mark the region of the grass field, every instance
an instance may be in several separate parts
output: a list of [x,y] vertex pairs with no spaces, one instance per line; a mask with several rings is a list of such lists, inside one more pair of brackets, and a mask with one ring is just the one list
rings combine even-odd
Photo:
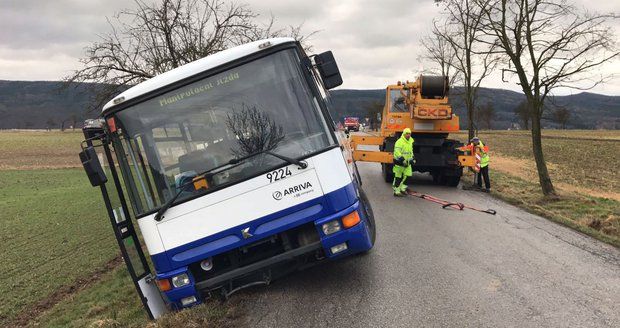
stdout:
[[533,213],[565,225],[620,248],[620,202],[611,199],[592,196],[580,193],[566,193],[560,190],[560,197],[551,199],[541,196],[537,180],[526,180],[500,171],[491,173],[491,178],[494,185],[493,195],[515,205],[519,206]]
[[0,293],[3,295],[0,302],[0,317],[11,318],[24,309],[49,295],[60,287],[71,283],[111,260],[118,252],[97,190],[91,187],[82,171],[78,169],[56,169],[52,170],[0,170],[0,221],[3,227],[0,231],[1,249],[3,261],[0,271]]
[[[119,252],[98,189],[91,187],[77,159],[77,154],[80,150],[81,132],[0,132],[0,220],[3,228],[0,232],[0,251],[3,255],[3,262],[0,268],[0,320],[3,326],[36,322],[40,311],[52,307],[51,311],[40,317],[45,326],[64,326],[62,319],[67,318],[74,322],[74,326],[84,326],[103,317],[122,317],[124,322],[145,322],[145,316],[133,289],[131,281],[124,270],[116,270],[116,275],[105,271],[122,267],[118,256]],[[60,302],[59,306],[73,297],[90,292],[100,296],[101,303],[115,305],[116,310],[82,301],[69,311],[63,311],[54,304]],[[115,298],[123,298],[123,306],[113,302]],[[100,288],[87,288],[94,284]],[[99,280],[108,282],[103,285]]]
[[[620,163],[620,131],[545,131],[543,139],[543,149],[553,183],[565,184],[587,190],[616,196],[620,191],[620,171],[618,167]],[[500,131],[486,132],[482,131],[479,135],[483,142],[490,147],[493,154],[493,166],[526,179],[537,177],[532,151],[531,138],[529,132],[523,131]],[[500,158],[501,165],[495,165],[496,156]],[[462,133],[457,135],[463,139],[467,135]],[[508,162],[516,163],[506,168]]]
[[[0,131],[0,223],[4,227],[0,231],[2,262],[0,269],[0,327],[27,325],[50,327],[139,327],[147,325],[147,318],[123,263],[98,189],[91,187],[77,158],[83,134],[75,132],[14,132]],[[173,327],[187,320],[212,324],[227,315],[231,307],[209,304],[196,309],[194,316],[172,314],[159,321],[157,326]]]
[[[530,131],[482,131],[479,135],[482,141],[490,147],[491,160],[490,173],[497,173],[494,179],[498,188],[494,188],[494,195],[525,208],[530,211],[568,225],[611,243],[620,246],[620,169],[620,131],[581,131],[549,130],[543,132],[543,149],[552,180],[560,195],[559,199],[551,200],[542,196],[538,182],[538,177],[532,151]],[[464,141],[468,135],[463,132],[455,135]]]
[[179,313],[169,313],[156,321],[148,323],[142,305],[134,292],[134,287],[125,268],[122,264],[120,267],[107,274],[97,283],[91,287],[63,300],[49,311],[30,323],[35,326],[54,327],[142,327],[147,326],[151,328],[162,327],[233,327],[234,320],[236,319],[235,304],[228,304],[224,305],[214,302],[210,302]]
[[2,152],[0,155],[0,170],[13,169],[32,169],[55,168],[64,168],[81,167],[77,154],[80,152],[80,142],[83,138],[82,132],[77,130],[64,132],[56,131],[51,132],[41,131],[0,131],[0,145]]
[[[3,262],[0,268],[0,326],[12,326],[17,323],[48,327],[114,327],[139,326],[164,327],[220,325],[228,326],[235,322],[234,304],[221,305],[210,303],[179,313],[170,314],[156,323],[148,323],[131,281],[121,260],[98,189],[91,187],[77,160],[81,138],[80,132],[0,132],[0,215]],[[545,131],[544,145],[553,181],[560,192],[561,198],[550,201],[541,195],[532,158],[529,133],[520,131],[481,132],[480,137],[491,147],[491,170],[494,195],[528,210],[620,246],[620,202],[616,197],[620,189],[620,171],[616,169],[620,163],[620,131]],[[467,134],[461,133],[456,135],[463,140]],[[465,176],[464,182],[471,181],[471,176]]]

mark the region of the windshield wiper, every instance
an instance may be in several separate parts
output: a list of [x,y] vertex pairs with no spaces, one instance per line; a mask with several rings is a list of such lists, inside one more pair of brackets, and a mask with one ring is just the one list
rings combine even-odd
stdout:
[[235,164],[253,157],[265,153],[263,154],[268,154],[278,158],[291,164],[297,165],[300,169],[305,169],[309,165],[305,162],[296,159],[272,152],[268,150],[263,150],[245,156],[240,158],[234,159],[233,159],[228,163],[233,164]]
[[197,178],[202,179],[206,179],[208,174],[213,174],[213,171],[220,169],[227,166],[231,166],[230,168],[237,166],[236,164],[263,153],[268,154],[283,160],[291,164],[295,164],[301,169],[307,168],[308,164],[299,160],[275,153],[267,150],[257,152],[239,158],[235,158],[223,164],[202,172],[198,174],[190,181],[179,186],[179,191],[169,200],[164,204],[159,209],[154,217],[155,221],[160,221],[163,219],[163,215],[172,205],[176,200],[183,192],[185,187],[195,182]]
[[[178,187],[178,191],[173,197],[160,207],[156,214],[154,218],[156,221],[160,221],[163,219],[163,215],[172,205],[177,198],[185,191],[185,187],[193,183],[197,180],[205,179],[207,178],[207,174],[211,173],[216,170],[230,165],[237,164],[233,163],[234,159],[228,162],[197,174],[192,180],[187,182],[183,184]],[[237,165],[229,167],[231,168]]]

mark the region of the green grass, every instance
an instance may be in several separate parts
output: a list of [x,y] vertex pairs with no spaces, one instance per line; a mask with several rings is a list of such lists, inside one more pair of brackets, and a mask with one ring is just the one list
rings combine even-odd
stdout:
[[78,278],[87,276],[119,254],[104,207],[99,190],[90,186],[82,169],[57,169],[55,170],[12,170],[0,171],[0,221],[2,225],[0,232],[2,263],[0,270],[0,319],[8,320],[63,286],[71,284]]
[[521,179],[521,178],[495,171],[491,171],[492,195],[535,214],[570,227],[607,243],[620,248],[620,202],[611,199],[601,198],[580,194],[561,194],[559,198],[552,199],[542,196],[538,183]]
[[230,327],[236,317],[235,306],[232,302],[221,304],[215,301],[210,301],[204,304],[179,312],[168,313],[154,322],[149,322],[125,267],[121,266],[112,272],[108,273],[95,285],[78,293],[73,297],[64,300],[49,311],[31,323],[33,326],[60,327],[142,327],[149,323],[149,327]]
[[118,268],[104,275],[101,280],[89,288],[81,291],[69,298],[65,299],[33,322],[30,323],[35,326],[54,327],[135,327],[144,326],[147,322],[147,318],[124,264]]
[[[17,323],[48,327],[65,327],[106,326],[110,327],[143,326],[147,324],[147,318],[124,264],[109,264],[119,253],[99,189],[91,187],[82,169],[77,158],[82,137],[81,132],[14,132],[0,131],[0,223],[3,227],[0,231],[2,262],[0,269],[0,326],[9,326]],[[165,315],[155,326],[172,327],[188,322],[200,325],[212,325],[229,313],[230,307],[209,303],[187,311]]]
[[[586,131],[544,130],[543,135],[543,149],[552,181],[556,187],[559,197],[555,198],[543,197],[538,180],[532,153],[531,138],[529,131],[481,131],[479,135],[485,144],[489,145],[491,158],[490,171],[493,177],[494,195],[534,213],[564,224],[604,241],[620,247],[620,204],[618,197],[620,186],[620,171],[617,167],[620,162],[620,131]],[[506,158],[503,167],[494,164],[493,155]],[[466,133],[457,133],[456,137],[462,140],[466,139]]]

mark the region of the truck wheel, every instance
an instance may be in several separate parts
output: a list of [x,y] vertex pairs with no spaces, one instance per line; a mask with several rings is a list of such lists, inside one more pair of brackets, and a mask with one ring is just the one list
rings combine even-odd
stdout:
[[393,169],[393,164],[382,164],[383,174],[385,182],[390,183],[390,184],[393,183],[394,176]]
[[[382,164],[382,170],[384,178],[386,182],[391,184],[393,181],[394,177],[393,168],[393,164]],[[390,152],[390,153],[394,151],[394,147],[396,140],[395,138],[390,137],[385,139],[384,143],[380,146],[380,150],[386,152]]]
[[458,168],[447,169],[442,172],[442,179],[441,183],[448,186],[453,187],[457,187],[460,181],[462,174],[462,168],[458,167]]
[[435,171],[433,171],[432,173],[431,171],[432,180],[433,178],[433,183],[437,184],[440,183],[441,178],[441,174],[439,172]]
[[[359,187],[360,199],[360,205],[362,210],[367,219],[367,224],[368,224],[371,241],[371,245],[374,246],[376,238],[376,228],[373,210],[372,209],[371,204],[366,195],[364,191]],[[367,251],[366,252],[370,251],[370,249]]]
[[457,187],[460,181],[461,177],[462,176],[450,176],[446,177],[446,185],[452,187]]

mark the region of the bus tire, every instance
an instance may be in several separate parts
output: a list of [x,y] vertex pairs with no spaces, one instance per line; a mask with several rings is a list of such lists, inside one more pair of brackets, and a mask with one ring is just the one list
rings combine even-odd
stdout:
[[360,207],[364,213],[365,217],[366,217],[371,241],[371,248],[365,252],[369,252],[374,246],[376,239],[376,228],[374,215],[371,204],[364,191],[360,187],[359,191],[360,195]]

